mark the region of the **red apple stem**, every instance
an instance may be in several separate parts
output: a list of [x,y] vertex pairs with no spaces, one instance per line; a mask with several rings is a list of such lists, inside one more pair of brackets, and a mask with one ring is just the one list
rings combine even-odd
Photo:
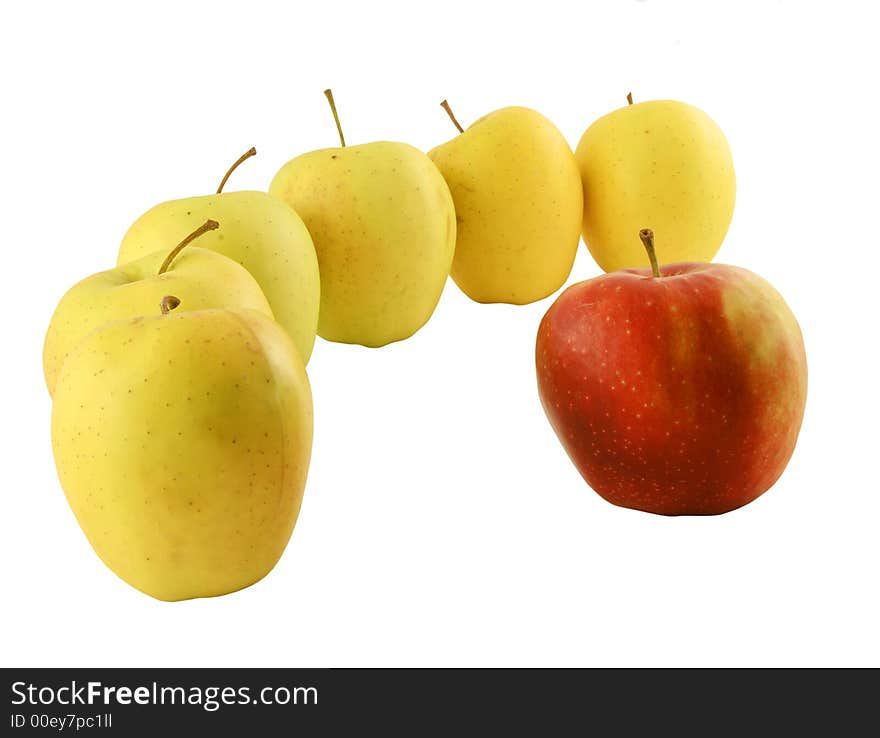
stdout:
[[648,254],[654,279],[655,278],[660,278],[661,274],[656,256],[654,242],[654,234],[652,230],[647,228],[639,230],[639,236]]
[[165,295],[160,302],[160,309],[163,316],[167,314],[172,310],[178,307],[181,303],[180,299],[172,295]]
[[329,103],[335,122],[342,147],[346,147],[345,141],[333,95],[332,90],[329,88],[323,91]]
[[628,91],[626,98],[629,105],[633,105],[633,100],[632,93]]
[[183,239],[167,256],[160,267],[158,275],[164,274],[168,269],[177,255],[190,243],[205,233],[219,228],[219,222],[209,219],[198,228]]
[[243,162],[249,158],[256,155],[257,151],[253,146],[248,151],[238,158],[226,172],[217,189],[216,194],[220,194],[233,171]]
[[464,130],[457,120],[447,100],[445,99],[440,103],[441,107],[445,110],[451,120],[460,133],[464,133]]

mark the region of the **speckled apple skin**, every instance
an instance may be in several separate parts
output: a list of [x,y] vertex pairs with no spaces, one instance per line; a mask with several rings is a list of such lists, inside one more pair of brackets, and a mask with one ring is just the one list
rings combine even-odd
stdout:
[[712,260],[721,246],[733,217],[736,195],[736,179],[732,155],[727,139],[719,126],[702,110],[677,101],[657,100],[628,105],[597,120],[584,133],[575,151],[583,186],[583,239],[597,263],[606,273],[623,268],[647,267],[649,262],[645,250],[632,235],[647,224],[658,234],[662,234],[662,257],[669,263]]
[[313,151],[294,158],[281,168],[270,183],[269,193],[296,209],[311,233],[318,258],[321,286],[318,334],[327,340],[376,347],[408,338],[425,325],[437,305],[449,275],[456,243],[456,220],[453,200],[447,185],[434,163],[423,152],[405,143],[381,141],[366,144]]
[[627,269],[573,285],[561,295],[543,317],[535,346],[538,387],[543,407],[564,448],[589,486],[614,505],[667,515],[721,514],[749,503],[771,487],[780,476],[793,453],[805,409],[807,373],[804,345],[798,322],[778,292],[762,278],[746,270],[724,265],[686,262],[664,266],[658,279],[647,269]]
[[79,344],[64,363],[58,379],[52,413],[52,444],[59,480],[76,519],[99,557],[119,577],[150,596],[167,601],[223,595],[253,584],[273,569],[291,536],[300,509],[311,454],[313,421],[311,390],[299,352],[284,329],[258,311],[211,309],[131,318],[102,325]]
[[526,304],[545,298],[558,290],[569,277],[578,247],[583,216],[583,195],[578,165],[565,138],[551,121],[536,111],[521,107],[507,107],[484,116],[460,135],[428,152],[448,183],[455,205],[457,232],[451,275],[459,287],[473,300],[484,303]]

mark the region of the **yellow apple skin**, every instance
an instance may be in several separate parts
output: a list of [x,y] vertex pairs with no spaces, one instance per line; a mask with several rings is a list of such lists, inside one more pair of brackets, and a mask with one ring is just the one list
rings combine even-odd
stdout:
[[306,364],[310,358],[315,338],[320,298],[320,283],[317,260],[310,235],[300,217],[286,205],[262,191],[239,191],[163,202],[145,213],[127,231],[120,248],[117,263],[122,264],[173,244],[181,231],[186,232],[186,227],[210,218],[219,221],[221,227],[200,237],[199,246],[213,250],[238,262],[248,270],[263,290],[276,319],[288,332]]
[[522,107],[507,107],[484,116],[455,138],[428,152],[450,186],[457,217],[457,241],[451,275],[459,287],[477,302],[526,304],[545,298],[560,288],[570,274],[580,238],[583,198],[579,173],[571,148],[553,123],[536,111]]
[[617,110],[597,120],[584,133],[575,152],[583,184],[584,203],[583,234],[586,245],[601,268],[607,272],[623,268],[649,266],[646,250],[633,235],[643,228],[651,228],[657,236],[657,256],[661,263],[713,260],[726,234],[734,211],[736,181],[731,152],[724,133],[710,117],[698,108],[676,101],[661,100],[637,103]]
[[164,296],[171,294],[182,300],[180,310],[198,310],[210,308],[252,309],[273,318],[271,309],[258,284],[240,264],[216,252],[194,246],[189,246],[178,254],[165,273],[157,274],[170,250],[159,251],[113,269],[97,273],[77,283],[65,294],[55,310],[45,337],[43,356],[44,376],[50,395],[54,394],[55,383],[62,364],[74,347],[92,331],[107,322],[156,313]]
[[455,214],[451,195],[439,171],[425,154],[406,143],[382,142],[313,151],[295,158],[279,169],[268,190],[300,213],[312,235],[318,257],[321,279],[321,301],[318,334],[327,340],[376,347],[408,338],[427,322],[439,300],[451,266],[455,244]]
[[158,599],[170,601],[220,595],[249,586],[267,574],[281,556],[297,520],[308,468],[312,439],[312,402],[308,380],[298,351],[280,325],[255,311],[205,310],[129,319],[107,324],[80,343],[65,363],[58,380],[52,415],[52,443],[59,479],[78,522],[100,559],[128,584]]

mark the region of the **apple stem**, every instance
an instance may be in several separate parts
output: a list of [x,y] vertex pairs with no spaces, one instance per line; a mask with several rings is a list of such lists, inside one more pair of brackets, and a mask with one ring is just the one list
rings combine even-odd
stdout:
[[252,147],[235,161],[225,174],[217,189],[216,194],[220,194],[233,171],[243,162],[250,157],[255,156],[257,152],[255,148]]
[[660,278],[661,274],[656,256],[654,242],[654,234],[652,230],[647,228],[639,230],[639,236],[648,254],[654,278]]
[[464,133],[464,130],[457,120],[447,100],[444,99],[440,104],[442,108],[446,111],[449,117],[453,123],[460,133]]
[[629,105],[633,105],[633,100],[632,93],[628,91],[626,98]]
[[183,239],[167,256],[160,267],[157,275],[161,275],[166,272],[177,255],[191,242],[205,233],[219,228],[219,222],[209,219],[198,228]]
[[160,302],[160,309],[163,316],[167,314],[172,310],[178,307],[181,303],[180,299],[172,295],[165,295]]
[[327,89],[323,91],[329,103],[335,122],[338,132],[342,148],[346,146],[337,110],[331,89]]

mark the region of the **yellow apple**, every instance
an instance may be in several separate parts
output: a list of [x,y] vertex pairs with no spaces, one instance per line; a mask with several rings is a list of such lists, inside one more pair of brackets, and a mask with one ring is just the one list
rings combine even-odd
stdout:
[[664,261],[712,261],[727,232],[734,209],[736,182],[731,152],[724,133],[707,114],[695,107],[677,101],[661,100],[630,104],[597,120],[583,134],[575,154],[582,178],[584,199],[583,234],[585,242],[599,266],[607,272],[623,268],[648,266],[646,252],[632,235],[649,224],[664,244]]
[[188,310],[225,307],[256,310],[272,318],[271,308],[255,280],[240,264],[216,252],[187,245],[201,234],[218,228],[217,221],[207,221],[204,225],[189,235],[173,250],[159,251],[113,269],[94,274],[73,286],[63,297],[55,310],[45,337],[43,356],[44,377],[51,396],[62,364],[73,348],[92,331],[106,322],[155,313],[162,297],[170,293],[180,297]]
[[52,415],[52,443],[59,478],[71,508],[93,548],[108,567],[129,584],[161,601],[221,595],[251,585],[269,572],[281,556],[296,522],[306,479],[312,440],[312,401],[302,359],[284,329],[261,313],[251,310],[215,309],[168,313],[178,298],[166,295],[161,313],[107,323],[82,341],[64,363],[57,382]]
[[[346,147],[339,127],[341,147],[309,152],[286,163],[275,176],[268,191],[298,211],[312,235],[320,266],[321,300],[318,334],[327,340],[377,347],[409,337],[427,322],[438,302],[449,272],[455,246],[455,212],[450,192],[438,169],[425,154],[408,144],[385,141]],[[336,120],[339,125],[331,94],[327,91]]]
[[223,223],[222,230],[201,238],[200,246],[214,250],[238,262],[248,270],[263,290],[276,319],[288,332],[307,364],[313,347],[318,317],[320,286],[317,260],[310,235],[300,217],[290,207],[262,191],[221,192],[233,168],[254,152],[253,148],[237,161],[223,179],[217,194],[163,202],[143,214],[128,230],[119,249],[118,264],[124,264],[165,247],[184,224],[211,218]]
[[[451,277],[467,295],[478,302],[526,304],[546,297],[560,288],[570,274],[580,238],[583,198],[580,177],[571,148],[553,123],[536,111],[522,107],[506,107],[484,116],[455,138],[428,152],[450,186],[457,217],[457,239]],[[445,100],[443,106],[461,132],[460,128]]]

